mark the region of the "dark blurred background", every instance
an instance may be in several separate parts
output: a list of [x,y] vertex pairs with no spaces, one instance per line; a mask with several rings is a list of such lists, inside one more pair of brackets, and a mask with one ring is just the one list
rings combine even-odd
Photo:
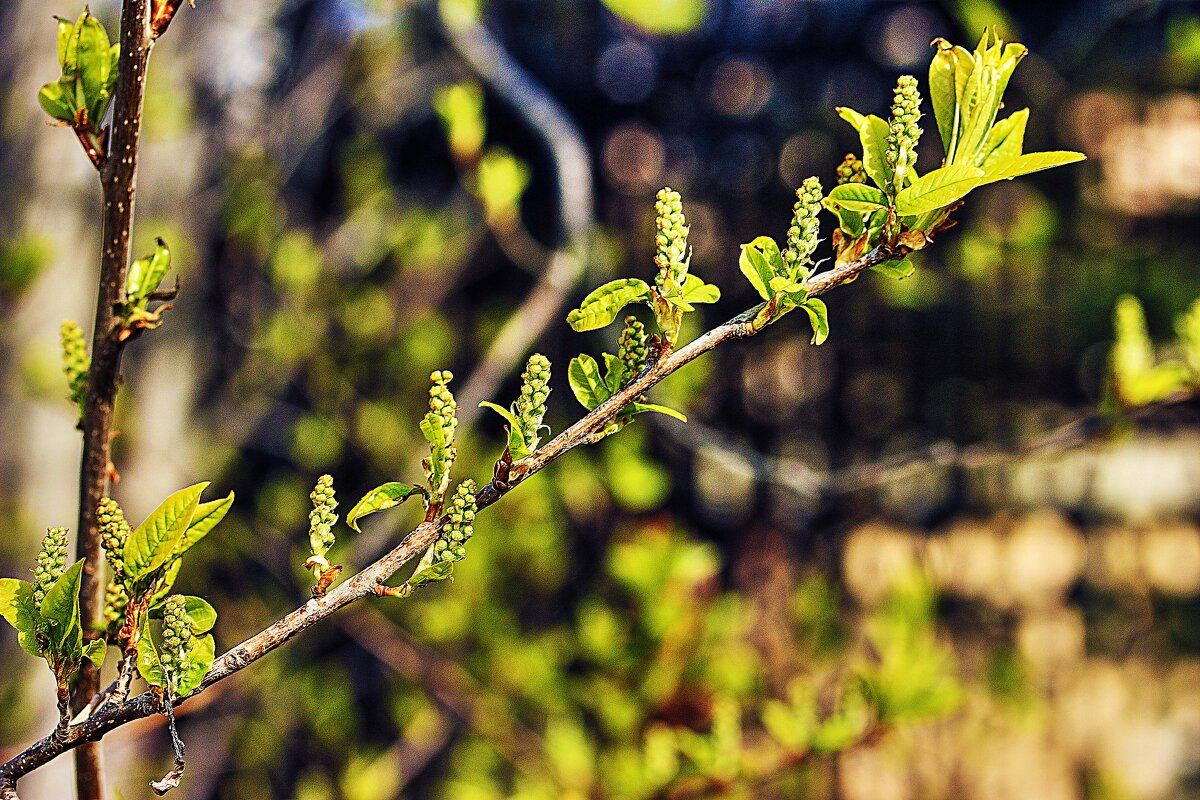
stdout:
[[[1115,298],[1129,292],[1142,299],[1156,341],[1200,293],[1200,16],[1194,3],[799,0],[259,0],[198,0],[155,48],[148,89],[135,251],[169,240],[183,290],[165,325],[129,348],[118,419],[116,495],[136,522],[170,491],[202,479],[238,496],[231,517],[190,557],[180,588],[213,599],[222,651],[304,600],[308,491],[319,474],[332,473],[344,510],[381,481],[418,478],[427,373],[449,367],[465,414],[457,474],[485,479],[502,444],[502,420],[472,410],[482,398],[508,404],[526,355],[538,349],[556,366],[548,423],[558,432],[582,414],[564,380],[570,357],[611,347],[612,330],[576,335],[561,320],[586,291],[611,277],[651,274],[654,191],[667,184],[683,193],[697,273],[724,289],[721,302],[694,315],[686,339],[757,301],[737,268],[738,245],[762,234],[784,238],[796,185],[814,173],[829,187],[841,157],[859,145],[833,106],[886,115],[897,75],[926,76],[934,36],[972,47],[987,25],[1031,48],[1008,90],[1005,112],[1031,107],[1027,149],[1082,149],[1088,162],[981,189],[903,282],[870,275],[828,296],[832,336],[818,349],[795,317],[694,363],[653,392],[689,415],[689,424],[645,418],[597,446],[574,451],[485,514],[453,584],[350,610],[185,706],[180,721],[190,758],[182,798],[611,798],[672,796],[1163,800],[1200,797],[1200,436],[1187,404],[1108,438],[1046,436],[1094,413],[1103,393]],[[79,440],[57,359],[58,322],[91,323],[100,209],[94,172],[68,133],[45,126],[35,91],[56,75],[51,14],[78,15],[70,3],[12,0],[0,6],[0,293],[0,466],[0,572],[23,575],[45,527],[74,521]],[[813,686],[826,710],[845,670],[871,652],[873,610],[915,574],[937,599],[923,618],[962,691],[928,722],[751,779],[774,705]],[[19,651],[11,632],[0,635],[0,757],[51,727],[54,711],[48,672]],[[162,722],[145,720],[108,738],[108,781],[124,798],[142,797],[169,760]],[[405,507],[340,534],[337,561],[358,568],[394,544],[419,518]],[[24,798],[64,797],[66,759],[26,779]],[[721,778],[688,795],[663,786],[690,771]],[[918,165],[923,172],[942,158],[930,115]],[[91,10],[115,32],[118,2],[95,0]],[[743,726],[733,745],[718,722],[733,718]]]

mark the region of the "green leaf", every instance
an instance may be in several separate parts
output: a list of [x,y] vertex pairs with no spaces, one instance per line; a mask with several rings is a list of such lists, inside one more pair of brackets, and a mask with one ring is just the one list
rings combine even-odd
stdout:
[[197,510],[200,496],[210,482],[202,482],[178,491],[166,498],[128,538],[123,554],[127,574],[135,580],[163,566],[178,548]]
[[183,658],[179,674],[175,676],[174,685],[175,692],[180,696],[189,695],[199,687],[210,670],[215,660],[215,643],[211,634],[198,637],[192,637],[187,640],[183,649]]
[[586,354],[582,354],[571,360],[568,371],[568,380],[575,397],[589,411],[594,409],[609,398],[611,394],[600,374],[599,366],[593,357]]
[[808,298],[802,305],[809,317],[813,332],[811,343],[815,345],[820,345],[828,338],[829,330],[827,308],[823,301],[818,298]]
[[593,291],[584,299],[579,308],[572,310],[567,317],[567,321],[573,329],[580,332],[604,327],[614,321],[622,309],[630,303],[649,302],[651,298],[650,289],[647,283],[639,279],[628,278],[615,280],[605,284]]
[[142,300],[158,289],[170,266],[171,260],[170,251],[162,238],[156,238],[156,249],[151,255],[138,259],[131,264],[127,274],[126,287],[126,300],[133,302]]
[[40,608],[41,621],[46,632],[49,653],[74,661],[82,648],[82,633],[79,610],[79,585],[85,559],[80,559],[60,575],[47,591]]
[[156,606],[168,596],[177,578],[182,565],[182,558],[174,558],[165,568],[160,576],[155,582],[155,591],[150,603],[151,607]]
[[956,127],[958,110],[955,86],[956,60],[953,47],[945,39],[937,38],[933,43],[937,50],[930,64],[928,84],[930,98],[934,111],[940,136],[948,159],[951,155],[952,138]]
[[515,460],[519,460],[528,456],[530,452],[526,446],[524,433],[519,420],[513,412],[489,401],[482,401],[479,406],[488,408],[497,412],[508,422],[508,446],[511,457]]
[[83,649],[83,657],[91,661],[98,670],[102,665],[106,654],[107,646],[106,640],[102,638],[98,638],[87,643]]
[[235,496],[232,491],[225,498],[198,504],[194,514],[179,544],[173,554],[173,558],[178,558],[211,532],[224,518],[232,506]]
[[830,191],[828,198],[831,202],[849,211],[860,213],[867,213],[886,207],[888,203],[887,197],[881,190],[865,184],[847,183],[835,187]]
[[992,164],[984,173],[981,185],[1002,180],[1009,180],[1024,175],[1084,160],[1086,156],[1082,153],[1069,151],[1050,151],[1025,154],[1004,162]]
[[33,585],[29,582],[13,578],[0,578],[0,614],[18,631],[18,642],[25,651],[36,657],[41,656],[36,636],[37,612],[32,601]]
[[797,282],[783,275],[779,275],[771,279],[769,285],[775,294],[782,293],[787,294],[798,293],[806,293],[807,290],[803,283]]
[[103,26],[96,18],[85,12],[76,25],[78,72],[87,106],[89,126],[96,130],[100,129],[102,120],[108,105],[112,83],[109,78],[112,70],[111,44]]
[[74,122],[74,110],[68,94],[59,82],[44,84],[38,94],[38,101],[47,114],[56,119],[69,123]]
[[211,604],[203,598],[196,596],[185,596],[185,611],[190,621],[191,634],[198,636],[210,631],[215,624],[217,613]]
[[349,512],[346,517],[346,522],[354,531],[360,531],[356,521],[370,514],[389,509],[398,505],[415,495],[425,495],[425,488],[398,482],[390,482],[375,488],[362,497]]
[[969,166],[951,166],[938,169],[928,173],[915,181],[912,185],[900,192],[896,199],[896,212],[902,215],[917,215],[942,208],[959,200],[982,182],[983,170]]
[[900,257],[902,258],[892,259],[873,266],[871,269],[892,278],[899,279],[907,278],[915,272],[915,267],[910,259],[906,257]]
[[720,289],[716,285],[706,283],[694,274],[687,274],[682,285],[682,299],[691,304],[704,303],[715,303],[720,299],[721,295]]
[[68,46],[74,31],[74,24],[70,21],[61,17],[56,17],[57,23],[57,57],[61,69],[66,65]]
[[628,405],[624,408],[619,416],[626,418],[635,416],[638,414],[650,412],[660,413],[686,423],[687,419],[684,414],[676,410],[662,405],[645,403],[633,402]]
[[994,164],[1005,162],[1022,155],[1024,136],[1030,109],[1026,108],[1017,111],[1008,117],[995,123],[989,132],[977,159],[977,165],[986,170]]
[[827,197],[822,200],[823,207],[837,215],[840,229],[850,240],[857,239],[865,230],[863,213],[854,212],[840,206]]
[[755,289],[764,300],[769,300],[772,295],[768,289],[770,280],[775,276],[784,272],[785,268],[778,245],[770,236],[759,236],[750,243],[741,245],[741,254],[739,260],[739,267]]
[[892,168],[886,161],[887,142],[889,127],[886,121],[875,115],[871,115],[866,118],[866,125],[860,132],[860,140],[864,151],[863,168],[866,173],[879,188],[891,194],[891,189],[894,177]]
[[406,582],[410,590],[449,578],[453,571],[454,561],[436,561],[414,573]]
[[149,618],[147,616],[143,621],[137,645],[137,658],[136,663],[139,674],[148,685],[155,686],[164,686],[166,682],[165,676],[159,656],[151,637]]
[[625,362],[616,355],[604,353],[605,368],[604,383],[611,394],[617,393],[626,383],[631,376],[627,375]]

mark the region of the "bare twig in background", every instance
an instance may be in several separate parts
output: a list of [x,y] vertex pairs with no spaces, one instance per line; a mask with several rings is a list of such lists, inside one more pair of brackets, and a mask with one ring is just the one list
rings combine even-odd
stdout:
[[569,291],[582,276],[585,262],[586,238],[593,223],[593,179],[587,147],[579,131],[558,103],[506,52],[484,26],[476,21],[443,19],[443,26],[451,45],[493,92],[502,97],[540,136],[551,153],[558,191],[559,217],[564,239],[551,255],[537,285],[501,329],[461,392],[460,422],[469,427],[479,415],[479,402],[493,396],[500,382],[548,326],[562,306]]
[[[506,483],[491,481],[477,494],[477,506],[481,510],[493,504],[525,480],[571,449],[591,442],[614,421],[621,410],[675,371],[725,342],[755,335],[753,320],[766,304],[761,304],[716,327],[676,351],[667,350],[632,382],[540,449],[515,465]],[[201,685],[199,692],[238,672],[348,604],[375,594],[404,564],[425,552],[440,534],[448,517],[420,524],[398,546],[320,598],[314,598],[219,657]],[[110,731],[129,722],[161,712],[160,700],[149,690],[124,702],[101,705],[93,715],[70,727],[62,738],[50,735],[33,744],[0,767],[0,786],[14,784],[18,778],[81,745],[97,740]],[[862,272],[893,257],[893,252],[879,247],[861,258],[814,277],[807,282],[808,296],[816,297],[839,285],[854,281]]]
[[[109,155],[104,159],[100,174],[103,200],[102,251],[88,384],[82,423],[83,443],[80,477],[76,557],[86,559],[81,582],[81,619],[86,638],[94,639],[101,624],[105,588],[102,551],[97,520],[97,506],[108,491],[113,411],[119,381],[122,341],[114,308],[122,296],[130,253],[145,78],[153,38],[150,23],[149,0],[124,0],[121,17],[120,47]],[[87,744],[76,752],[77,791],[80,800],[104,800],[99,745]],[[99,671],[86,659],[75,686],[72,709],[81,710],[99,689]]]

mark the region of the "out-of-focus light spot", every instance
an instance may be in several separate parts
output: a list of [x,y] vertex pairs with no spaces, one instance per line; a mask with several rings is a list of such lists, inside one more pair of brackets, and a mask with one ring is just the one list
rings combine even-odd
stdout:
[[1165,593],[1180,596],[1192,595],[1200,591],[1200,531],[1191,526],[1179,525],[1151,530],[1143,538],[1141,550],[1145,575],[1152,586]]
[[769,100],[773,91],[774,81],[768,68],[760,62],[741,58],[730,58],[718,63],[712,72],[707,92],[708,101],[718,113],[737,118],[749,118],[758,114]]
[[926,559],[930,572],[939,588],[965,598],[982,599],[995,597],[1001,581],[1000,559],[1001,545],[1000,539],[988,525],[965,520],[957,523],[943,535],[930,538],[927,543]]
[[894,67],[901,68],[927,61],[930,54],[930,41],[944,30],[941,21],[932,11],[924,7],[904,5],[889,13],[881,28],[876,48],[877,57],[881,62]]
[[625,21],[650,33],[663,35],[684,33],[699,27],[708,12],[708,3],[704,0],[602,0],[610,11]]
[[665,159],[664,143],[658,131],[640,122],[634,121],[621,124],[610,133],[603,146],[603,160],[604,170],[609,182],[626,194],[642,194],[657,187],[661,180]]
[[796,134],[788,138],[782,147],[779,159],[779,174],[783,183],[789,187],[796,188],[806,178],[813,175],[824,176],[827,184],[829,164],[835,161],[832,139],[825,134],[813,131],[804,131]]
[[758,191],[771,179],[773,172],[773,154],[762,136],[747,132],[737,132],[720,141],[709,157],[710,178],[719,186],[721,191],[741,195],[751,194]]
[[646,99],[653,90],[657,81],[658,63],[653,51],[644,43],[631,39],[626,39],[606,47],[597,60],[595,68],[595,79],[602,92],[611,99],[620,103],[636,103]]
[[1009,591],[1017,602],[1028,607],[1043,607],[1060,603],[1070,587],[1078,578],[1084,565],[1085,543],[1080,533],[1063,518],[1051,512],[1042,512],[1029,517],[1012,532],[1006,546],[1005,563]]
[[918,566],[916,537],[910,533],[881,523],[869,523],[849,533],[843,557],[843,571],[847,586],[860,603],[871,605],[883,599],[892,587],[915,570]]

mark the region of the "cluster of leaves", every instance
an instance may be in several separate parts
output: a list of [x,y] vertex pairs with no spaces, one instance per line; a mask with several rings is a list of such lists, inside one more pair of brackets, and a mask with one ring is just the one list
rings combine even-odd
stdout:
[[[169,646],[172,655],[165,660],[159,656],[163,645],[155,645],[151,620],[164,618],[170,592],[181,569],[183,556],[222,522],[232,505],[235,495],[200,503],[200,497],[209,484],[204,482],[180,490],[167,497],[136,529],[130,530],[118,505],[110,500],[102,501],[98,515],[106,557],[113,573],[107,594],[110,600],[104,614],[109,621],[108,638],[128,656],[136,655],[138,672],[150,686],[162,687],[175,696],[185,696],[197,688],[211,666],[215,654],[211,637]],[[197,637],[211,629],[217,614],[204,598],[175,595],[192,620],[191,629]]]
[[[20,647],[31,655],[45,659],[57,681],[61,711],[64,703],[69,680],[87,658],[99,668],[105,656],[105,642],[99,638],[85,643],[80,616],[79,584],[85,561],[81,559],[66,569],[67,547],[67,529],[54,527],[48,531],[38,556],[34,582],[11,578],[0,578],[0,614],[17,630]],[[60,727],[66,723],[60,719]]]
[[121,309],[124,328],[129,331],[157,327],[162,312],[170,308],[167,303],[150,310],[149,303],[153,300],[168,299],[174,292],[159,292],[160,287],[171,265],[171,253],[165,241],[157,237],[154,252],[136,260],[130,265],[126,275],[125,296]]
[[[1082,160],[1084,155],[1074,152],[1023,153],[1023,142],[1028,109],[1019,110],[1003,120],[995,121],[1011,75],[1028,50],[1021,44],[1002,42],[996,35],[985,33],[974,53],[940,39],[935,40],[936,51],[929,73],[931,99],[945,154],[942,167],[920,176],[912,166],[921,129],[915,125],[920,116],[915,81],[907,75],[899,80],[890,120],[840,107],[837,113],[858,131],[863,151],[861,165],[870,183],[849,180],[832,190],[825,204],[839,217],[839,228],[833,237],[838,263],[850,261],[880,245],[909,251],[923,249],[934,235],[949,225],[949,215],[969,192],[982,185]],[[880,271],[902,278],[911,273],[912,265],[900,257],[880,266]]]
[[62,73],[58,81],[45,84],[37,96],[45,112],[62,124],[71,126],[97,154],[106,150],[107,127],[102,125],[110,104],[117,75],[119,43],[111,43],[104,27],[86,8],[76,22],[57,17],[57,54]]
[[1118,408],[1131,409],[1164,400],[1174,395],[1200,391],[1200,299],[1175,320],[1176,340],[1167,359],[1156,359],[1154,346],[1149,336],[1144,309],[1137,297],[1126,295],[1119,299],[1114,311],[1115,340],[1110,355],[1110,377],[1108,385],[1108,406]]

